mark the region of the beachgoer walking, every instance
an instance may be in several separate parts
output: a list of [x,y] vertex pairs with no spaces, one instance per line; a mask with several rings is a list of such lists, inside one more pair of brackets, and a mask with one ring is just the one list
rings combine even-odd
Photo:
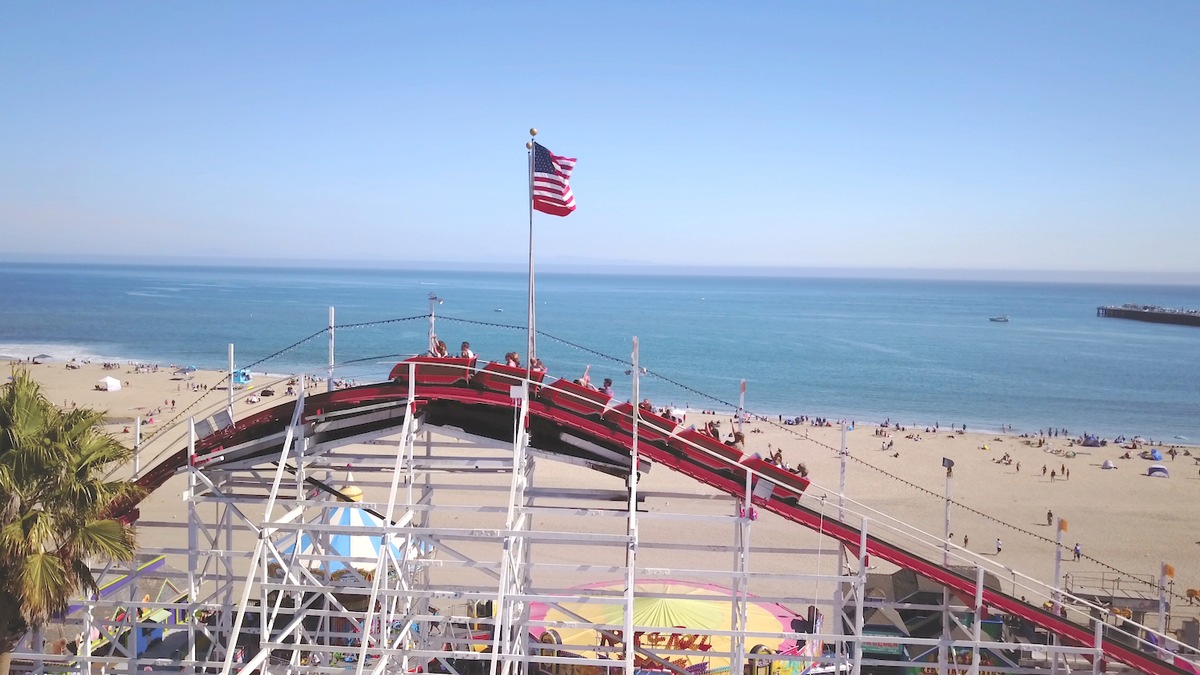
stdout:
[[1020,462],[1018,461],[1015,466],[1016,468],[1016,472],[1019,473],[1020,471]]
[[1047,472],[1047,466],[1045,465],[1043,465],[1042,470],[1042,475],[1045,476]]
[[1069,479],[1069,468],[1064,468],[1064,477],[1065,479]]
[[1081,560],[1081,547],[1078,542],[1074,545],[1073,552],[1073,560],[1077,561]]
[[1051,481],[1054,482],[1056,478],[1056,472],[1052,469],[1050,472]]
[[1046,522],[1047,526],[1051,526],[1053,523],[1053,515],[1052,510],[1048,510],[1046,516]]
[[969,535],[964,534],[963,539],[963,547],[966,548],[969,544]]
[[1000,538],[997,538],[995,544],[996,550],[996,554],[999,555],[1002,551],[1002,543]]

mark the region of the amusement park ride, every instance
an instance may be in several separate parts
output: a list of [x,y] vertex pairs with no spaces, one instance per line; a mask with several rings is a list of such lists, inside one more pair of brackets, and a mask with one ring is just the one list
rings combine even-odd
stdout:
[[[843,497],[844,490],[810,486],[809,479],[633,403],[614,400],[588,387],[524,368],[465,358],[415,357],[399,362],[384,382],[308,394],[236,420],[227,411],[189,420],[187,437],[136,478],[150,493],[183,474],[185,523],[141,520],[137,503],[123,504],[113,515],[137,522],[143,548],[180,568],[172,573],[143,566],[105,572],[126,579],[115,592],[83,601],[71,619],[84,635],[102,633],[109,640],[78,640],[73,653],[48,654],[41,643],[15,655],[13,669],[37,672],[408,673],[607,675],[617,672],[787,674],[848,671],[953,673],[1132,670],[1159,675],[1200,673],[1188,647],[1091,601],[1038,582]],[[881,562],[943,588],[942,602],[922,607],[869,593],[868,572]],[[938,634],[920,637],[869,630],[871,614],[917,609],[942,615]],[[152,599],[142,589],[168,576],[178,593]],[[676,473],[669,489],[645,487],[651,469]],[[788,535],[751,541],[751,535],[769,526]],[[1008,593],[986,579],[997,574],[1014,581]],[[638,402],[636,340],[631,401]],[[1015,641],[1019,626],[1034,644]]]

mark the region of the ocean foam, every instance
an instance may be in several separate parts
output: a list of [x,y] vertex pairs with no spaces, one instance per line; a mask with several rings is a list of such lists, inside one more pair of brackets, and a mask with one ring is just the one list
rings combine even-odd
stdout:
[[44,354],[50,356],[53,362],[66,362],[71,360],[100,362],[129,361],[128,358],[112,356],[116,349],[111,347],[101,347],[90,345],[38,343],[0,343],[0,359],[7,360],[26,360],[32,357]]

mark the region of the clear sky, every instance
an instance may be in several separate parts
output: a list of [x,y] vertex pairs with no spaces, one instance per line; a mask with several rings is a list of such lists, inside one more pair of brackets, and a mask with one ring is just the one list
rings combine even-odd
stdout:
[[536,216],[538,261],[610,261],[697,265],[1197,272],[1200,247],[1200,2],[634,2],[472,3],[392,2],[2,2],[0,6],[0,252],[11,258],[52,254],[225,256],[340,260],[524,262],[527,254],[526,142],[530,125],[551,151],[579,158],[572,182],[579,210],[567,217]]

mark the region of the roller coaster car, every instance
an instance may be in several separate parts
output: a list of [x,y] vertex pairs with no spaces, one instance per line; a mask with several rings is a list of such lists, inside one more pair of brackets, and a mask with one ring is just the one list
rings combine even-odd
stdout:
[[[776,499],[782,502],[798,505],[801,494],[809,485],[808,479],[766,461],[757,455],[751,455],[742,459],[741,463],[748,468],[758,472],[753,481],[752,494],[754,498],[765,500]],[[789,486],[791,490],[781,487],[781,485]]]
[[513,386],[521,386],[527,374],[534,384],[532,389],[536,392],[544,377],[544,372],[538,371],[529,371],[523,368],[492,362],[473,374],[471,381],[473,386],[489,391],[509,395]]
[[416,356],[399,363],[390,371],[389,378],[398,384],[408,384],[410,364],[415,363],[416,381],[418,385],[465,385],[469,383],[477,358]]
[[611,399],[608,395],[597,390],[586,387],[564,379],[559,379],[551,384],[542,388],[539,393],[539,398],[548,404],[578,415],[594,417],[598,420],[602,419]]
[[[640,414],[640,422],[638,427],[639,441],[666,442],[672,436],[678,425],[675,421],[648,411],[642,410]],[[632,434],[632,420],[634,405],[630,402],[625,402],[607,410],[603,414],[603,419],[610,424],[614,424],[627,434]]]
[[743,473],[734,469],[742,457],[742,452],[692,428],[687,428],[667,440],[667,445],[677,455],[705,468],[736,480]]

